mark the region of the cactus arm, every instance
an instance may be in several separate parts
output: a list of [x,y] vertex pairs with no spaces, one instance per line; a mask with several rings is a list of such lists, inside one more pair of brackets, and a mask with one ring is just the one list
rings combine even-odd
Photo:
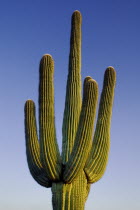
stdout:
[[39,129],[40,141],[41,161],[43,166],[46,171],[47,177],[51,180],[57,180],[60,178],[61,168],[61,158],[59,152],[58,143],[57,145],[56,137],[54,113],[54,90],[53,83],[54,63],[52,57],[49,55],[44,55],[40,63],[40,73],[39,94]]
[[94,124],[94,120],[96,111],[97,100],[98,92],[98,86],[95,80],[91,79],[92,78],[87,77],[84,82],[84,90],[82,108],[80,116],[80,119],[77,132],[74,146],[69,160],[66,164],[66,166],[64,172],[64,176],[63,178],[66,183],[71,183],[78,175],[83,169],[86,162],[87,158],[88,157],[92,142],[92,137]]
[[81,98],[81,74],[80,76],[81,68],[81,15],[79,11],[75,11],[72,16],[71,25],[71,33],[70,46],[69,63],[69,67],[67,83],[66,94],[65,106],[64,113],[62,131],[63,136],[62,145],[62,156],[63,164],[68,161],[70,155],[74,144],[74,141],[80,116],[81,104],[82,99]]
[[50,183],[46,176],[40,160],[40,151],[38,139],[37,134],[36,122],[35,113],[35,106],[33,101],[32,100],[28,100],[25,104],[25,128],[26,144],[26,148],[27,160],[29,168],[30,171],[34,179],[41,185],[45,187],[51,187],[51,181]]
[[108,67],[105,72],[104,79],[103,89],[102,91],[101,98],[99,106],[99,110],[96,128],[95,131],[93,142],[90,154],[87,161],[84,169],[87,176],[88,180],[89,183],[93,183],[97,181],[103,176],[107,163],[108,159],[108,155],[110,147],[110,126],[112,111],[113,102],[114,94],[114,90],[116,79],[116,75],[115,71],[112,67]]

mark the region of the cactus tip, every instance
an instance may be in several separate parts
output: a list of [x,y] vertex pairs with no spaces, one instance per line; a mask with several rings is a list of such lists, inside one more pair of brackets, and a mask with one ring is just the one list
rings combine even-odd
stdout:
[[78,10],[76,10],[72,13],[76,13],[81,15],[80,11]]
[[47,58],[52,60],[53,59],[51,55],[49,54],[44,54],[42,57],[42,59]]
[[91,78],[88,80],[88,83],[91,83],[97,86],[98,85],[97,81]]
[[50,63],[51,61],[51,63],[54,62],[52,56],[49,54],[44,54],[41,59],[41,63],[45,63],[43,62],[45,61]]
[[111,71],[115,71],[114,67],[112,66],[108,66],[106,69],[106,70]]
[[108,66],[105,71],[105,76],[107,74],[111,74],[115,75],[116,73],[115,69],[113,68],[115,67],[109,66]]
[[34,106],[34,101],[30,99],[28,99],[25,104],[33,104]]
[[87,76],[86,78],[85,76],[84,83],[86,83],[89,79],[93,79],[89,76]]
[[84,83],[92,83],[97,84],[96,80],[92,79],[92,77],[88,76],[87,76],[84,81]]
[[52,58],[53,57],[49,54],[44,54],[43,57],[48,57]]
[[[81,22],[82,18],[82,16],[80,12],[81,11],[75,10],[72,15],[72,19],[74,20],[76,19],[75,18]],[[74,19],[73,19],[73,18],[74,18]]]

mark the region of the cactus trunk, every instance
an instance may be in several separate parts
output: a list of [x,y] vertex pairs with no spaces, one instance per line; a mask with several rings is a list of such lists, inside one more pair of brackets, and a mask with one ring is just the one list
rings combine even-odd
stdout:
[[84,210],[86,199],[88,195],[89,190],[89,186],[86,178],[84,172],[82,172],[77,178],[75,181],[69,184],[66,184],[62,182],[54,183],[53,182],[52,189],[52,195],[53,195],[52,199],[53,209],[56,210]]

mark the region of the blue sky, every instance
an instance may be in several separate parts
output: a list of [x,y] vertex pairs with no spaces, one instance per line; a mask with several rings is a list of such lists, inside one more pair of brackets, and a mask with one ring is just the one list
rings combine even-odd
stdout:
[[0,163],[1,167],[0,180],[0,209],[5,210],[47,210],[51,210],[51,191],[40,186],[33,180],[29,172],[26,160],[25,150],[24,127],[24,104],[26,100],[30,98],[35,101],[37,108],[38,94],[38,68],[40,59],[43,54],[48,53],[52,55],[55,61],[55,105],[57,136],[60,148],[62,135],[61,132],[65,93],[69,50],[70,24],[71,16],[74,10],[79,10],[82,14],[82,79],[88,75],[92,76],[98,83],[101,92],[104,71],[108,65],[114,66],[117,72],[117,83],[116,87],[111,130],[111,148],[108,166],[104,177],[97,183],[92,185],[89,197],[86,206],[86,210],[126,210],[140,210],[140,204],[139,200],[140,190],[140,169],[139,165],[140,161],[140,137],[139,133],[140,117],[140,81],[140,17],[140,0],[131,0],[88,0],[84,1],[76,0],[67,1],[45,0],[6,0],[0,2],[0,131]]

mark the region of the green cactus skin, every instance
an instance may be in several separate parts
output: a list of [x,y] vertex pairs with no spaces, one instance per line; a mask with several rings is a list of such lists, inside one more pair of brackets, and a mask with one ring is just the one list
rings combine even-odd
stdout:
[[77,126],[78,126],[82,100],[81,93],[81,25],[82,19],[80,14],[77,10],[76,12],[74,12],[72,16],[71,27],[70,51],[69,58],[69,67],[67,83],[66,94],[65,106],[63,122],[62,135],[63,133],[62,148],[62,160],[64,165],[68,160],[73,148],[75,137],[77,130]]
[[96,126],[95,131],[94,130],[94,124],[96,113],[98,94],[98,85],[96,81],[89,76],[85,78],[83,88],[83,100],[81,94],[81,25],[82,19],[79,11],[75,11],[72,16],[69,63],[69,67],[66,92],[66,97],[63,122],[62,131],[63,136],[62,143],[62,155],[60,155],[56,137],[54,106],[54,88],[53,83],[54,63],[52,57],[48,54],[43,56],[40,62],[39,99],[39,140],[38,138],[35,111],[35,106],[33,100],[27,100],[25,104],[25,126],[26,148],[27,160],[30,172],[34,179],[41,185],[48,188],[51,187],[52,191],[52,202],[54,210],[84,210],[85,203],[89,192],[91,183],[97,182],[103,175],[107,164],[110,145],[110,127],[116,77],[115,71],[113,67],[108,67],[105,72],[102,92],[100,100]]

